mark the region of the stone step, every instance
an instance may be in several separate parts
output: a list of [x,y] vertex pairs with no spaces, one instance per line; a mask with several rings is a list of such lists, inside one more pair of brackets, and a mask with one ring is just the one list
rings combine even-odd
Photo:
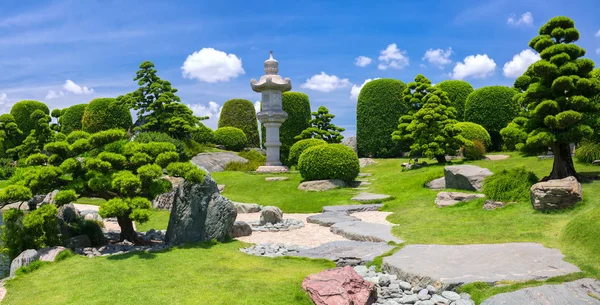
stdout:
[[317,224],[323,226],[329,227],[336,223],[340,222],[351,221],[360,221],[360,219],[353,216],[351,216],[347,213],[343,212],[326,212],[328,213],[323,213],[310,216],[305,219],[309,223]]
[[513,292],[499,294],[491,297],[482,302],[481,305],[507,305],[516,304],[539,305],[545,305],[549,304],[556,305],[573,305],[577,304],[594,305],[600,305],[600,281],[589,278],[555,285],[546,285],[535,287],[521,289]]
[[364,264],[373,261],[375,257],[380,256],[393,249],[394,247],[382,242],[366,242],[347,240],[349,241],[336,241],[325,243],[314,248],[300,250],[299,252],[291,255],[292,256],[296,256],[307,257],[317,259],[327,259],[335,261],[337,266]]
[[321,209],[323,213],[332,212],[341,212],[349,214],[357,212],[373,211],[377,211],[384,206],[382,205],[384,204],[359,204],[355,205],[351,205],[331,206],[325,206]]
[[503,244],[447,245],[407,245],[399,251],[391,256],[384,258],[382,266],[387,272],[397,275],[399,279],[424,287],[431,284],[442,290],[448,290],[467,283],[478,282],[494,283],[498,281],[509,280],[515,281],[540,280],[581,271],[574,265],[563,261],[564,255],[557,249],[546,248],[542,245],[535,243],[509,243]]
[[403,243],[404,241],[397,238],[391,232],[392,226],[384,224],[373,223],[358,221],[351,221],[349,222],[339,222],[331,226],[330,230],[332,233],[340,235],[350,240],[374,242],[387,242],[392,241],[398,243]]
[[352,200],[362,202],[376,201],[380,201],[387,200],[392,198],[392,196],[388,195],[381,194],[377,194],[365,192],[361,192],[356,196],[350,199]]

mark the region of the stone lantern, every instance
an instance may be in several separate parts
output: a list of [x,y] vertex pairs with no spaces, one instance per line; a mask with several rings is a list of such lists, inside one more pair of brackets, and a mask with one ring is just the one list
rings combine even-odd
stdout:
[[273,51],[270,51],[270,58],[264,62],[264,68],[265,74],[258,81],[251,79],[251,86],[254,91],[262,94],[262,110],[257,114],[257,118],[266,129],[266,134],[261,136],[266,137],[265,145],[267,153],[265,166],[258,167],[257,172],[283,172],[288,171],[288,167],[282,166],[280,159],[280,149],[281,143],[279,137],[279,129],[281,125],[288,117],[287,113],[282,110],[282,93],[291,90],[291,80],[288,78],[283,79],[278,73],[278,62],[273,57]]

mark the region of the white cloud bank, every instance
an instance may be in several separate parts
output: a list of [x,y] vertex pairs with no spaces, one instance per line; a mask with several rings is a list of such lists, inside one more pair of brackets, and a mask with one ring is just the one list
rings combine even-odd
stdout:
[[470,55],[465,58],[463,62],[458,62],[455,66],[450,76],[455,79],[463,79],[468,77],[481,78],[485,78],[493,73],[496,67],[496,64],[493,59],[489,58],[487,54],[479,54],[475,55]]
[[355,58],[355,65],[359,67],[365,67],[372,63],[373,60],[371,58],[364,56],[359,56]]
[[518,19],[515,14],[511,14],[508,18],[507,20],[507,24],[513,26],[531,26],[533,23],[533,16],[531,12],[524,12]]
[[181,68],[182,72],[184,78],[195,79],[208,83],[225,82],[235,78],[245,73],[245,72],[242,66],[242,60],[234,54],[228,54],[222,51],[216,50],[213,48],[203,48],[200,50],[195,52],[187,57]]
[[217,128],[220,115],[222,108],[222,106],[213,101],[209,101],[208,105],[198,104],[186,104],[193,112],[195,116],[207,116],[210,118],[202,121],[202,123],[213,130]]
[[409,65],[409,59],[406,55],[406,51],[398,49],[397,45],[394,43],[389,45],[388,45],[386,49],[381,51],[378,58],[379,62],[378,69],[381,70],[385,70],[389,68],[401,69]]
[[352,87],[350,93],[350,99],[355,100],[357,100],[361,90],[364,86],[367,83],[373,80],[379,79],[380,78],[375,78],[373,79],[366,79],[360,86],[354,85]]
[[441,68],[442,68],[446,65],[451,63],[452,62],[449,58],[452,53],[453,53],[452,48],[449,48],[445,50],[441,49],[437,48],[439,49],[430,49],[426,51],[422,59],[424,61],[426,61]]
[[324,92],[330,92],[340,88],[348,87],[351,84],[347,78],[342,79],[334,75],[329,75],[324,72],[319,73],[306,80],[306,82],[299,87],[314,90]]
[[539,60],[540,60],[540,55],[537,53],[529,49],[525,49],[518,54],[514,55],[511,61],[504,64],[503,69],[503,73],[505,77],[512,78],[516,78],[522,75],[526,71],[529,66]]
[[81,86],[71,80],[66,80],[63,86],[63,90],[49,90],[45,98],[46,100],[50,100],[58,98],[67,95],[65,94],[85,95],[89,95],[93,93],[95,89],[85,86]]
[[12,104],[8,97],[6,93],[0,93],[0,114],[9,113],[12,106]]

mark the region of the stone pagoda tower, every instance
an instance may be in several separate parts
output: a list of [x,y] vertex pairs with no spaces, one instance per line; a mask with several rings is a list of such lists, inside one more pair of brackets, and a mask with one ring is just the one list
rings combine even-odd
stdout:
[[251,86],[254,91],[262,94],[262,110],[257,114],[257,118],[266,129],[266,135],[261,135],[266,138],[265,145],[267,151],[266,164],[258,168],[256,172],[284,172],[289,170],[280,161],[280,149],[281,143],[279,139],[279,129],[281,125],[288,117],[287,113],[282,110],[282,93],[291,90],[291,80],[288,78],[283,79],[278,73],[278,61],[273,58],[273,51],[270,51],[270,58],[264,62],[264,68],[265,74],[258,81],[251,79]]

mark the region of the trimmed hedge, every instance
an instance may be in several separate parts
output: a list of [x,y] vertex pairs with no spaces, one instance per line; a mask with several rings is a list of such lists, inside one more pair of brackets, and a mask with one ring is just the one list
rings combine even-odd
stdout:
[[402,101],[402,94],[407,85],[401,81],[393,79],[378,79],[369,82],[363,86],[358,98],[357,109],[357,146],[359,156],[370,157],[393,157],[400,154],[401,146],[396,142],[392,140],[392,134],[397,128],[400,116],[407,114],[408,108],[406,104]]
[[33,100],[24,100],[14,104],[11,109],[10,114],[14,117],[15,121],[19,128],[23,133],[19,138],[19,142],[23,141],[30,133],[31,130],[33,130],[36,124],[35,120],[32,120],[30,116],[34,111],[39,110],[43,111],[45,114],[49,115],[50,111],[47,105],[41,102]]
[[73,131],[82,129],[82,120],[87,104],[78,104],[67,108],[63,110],[62,114],[59,119],[61,126],[61,132],[67,135]]
[[240,151],[247,146],[247,137],[241,129],[234,127],[223,127],[217,129],[214,133],[214,137],[216,144],[223,145],[226,149],[236,151]]
[[447,93],[448,97],[451,101],[452,105],[457,111],[457,118],[460,122],[464,120],[464,113],[465,103],[469,94],[471,94],[474,90],[472,86],[468,82],[461,80],[445,80],[435,85],[435,87],[438,87]]
[[470,122],[460,122],[454,125],[457,128],[461,130],[460,134],[465,138],[472,141],[477,140],[484,144],[486,148],[492,145],[491,138],[489,134],[484,127],[478,124]]
[[256,113],[253,103],[251,101],[244,99],[232,99],[225,102],[222,109],[218,124],[218,128],[225,127],[235,127],[241,129],[245,134],[248,140],[248,147],[259,147],[260,143]]
[[487,86],[476,90],[468,96],[465,106],[465,121],[473,122],[482,125],[490,134],[492,141],[492,148],[495,150],[500,150],[502,146],[502,139],[499,133],[501,129],[505,127],[519,114],[520,108],[517,102],[513,98],[517,92],[513,89],[503,86]]
[[91,133],[112,129],[123,129],[128,130],[131,126],[133,124],[131,115],[129,109],[125,106],[117,104],[115,98],[96,98],[87,105],[82,118],[82,130]]
[[328,143],[321,139],[316,139],[313,138],[301,140],[293,144],[289,152],[288,161],[289,165],[297,165],[299,160],[300,155],[307,149],[313,146],[321,145],[325,145]]
[[312,180],[339,179],[349,182],[353,181],[358,176],[360,169],[358,157],[352,149],[341,144],[328,144],[326,145],[319,145],[311,147],[305,150],[300,156],[298,164],[298,168],[302,177],[308,181]]

